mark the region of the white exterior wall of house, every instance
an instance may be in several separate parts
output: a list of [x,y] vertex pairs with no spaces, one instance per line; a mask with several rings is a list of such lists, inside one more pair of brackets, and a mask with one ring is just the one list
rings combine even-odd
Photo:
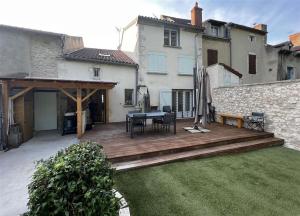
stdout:
[[[135,59],[139,65],[139,74],[138,85],[147,85],[150,95],[150,100],[151,106],[160,106],[160,92],[165,90],[170,91],[176,89],[193,89],[193,72],[192,67],[189,75],[179,74],[179,58],[184,57],[190,58],[193,63],[193,67],[195,64],[195,37],[196,33],[185,31],[180,28],[180,47],[176,48],[164,46],[164,26],[137,24],[135,23],[125,30],[121,49],[127,53],[135,53],[129,56],[138,56]],[[165,57],[165,71],[162,73],[154,73],[149,70],[148,55],[152,53],[160,54]],[[197,38],[198,53],[201,53],[198,57],[199,65],[202,66],[202,36],[200,33]],[[137,42],[133,42],[131,38],[125,36],[125,35],[137,34]],[[135,47],[126,45],[129,44],[138,44],[138,49]],[[167,95],[171,98],[171,93]],[[172,101],[169,97],[167,101]]]
[[222,65],[216,64],[207,67],[207,71],[209,75],[210,79],[210,84],[212,89],[215,88],[229,86],[235,86],[240,84],[240,78],[236,75],[225,69]]
[[96,80],[117,82],[117,84],[114,88],[109,90],[108,96],[109,106],[109,122],[118,122],[125,121],[125,117],[129,110],[133,110],[133,106],[128,106],[124,105],[125,99],[125,89],[132,89],[135,91],[135,76],[136,71],[135,67],[133,67],[118,65],[98,64],[85,62],[67,61],[60,61],[58,68],[58,79],[79,80],[84,80],[88,81],[95,80],[93,76],[93,68],[96,67],[100,68],[100,79],[96,79]]

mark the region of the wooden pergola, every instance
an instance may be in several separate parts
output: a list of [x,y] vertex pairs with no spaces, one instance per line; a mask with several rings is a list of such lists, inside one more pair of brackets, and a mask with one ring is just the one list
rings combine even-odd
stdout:
[[[3,111],[3,128],[5,132],[5,138],[7,141],[7,133],[9,126],[9,122],[8,118],[9,112],[9,100],[13,101],[17,98],[25,94],[31,90],[35,88],[55,89],[59,90],[74,101],[76,102],[77,106],[77,136],[78,138],[82,137],[83,133],[82,128],[82,103],[85,101],[100,89],[105,90],[111,89],[117,84],[116,82],[98,81],[88,81],[66,80],[50,79],[28,78],[0,78],[0,81],[2,85]],[[11,95],[11,88],[20,88],[23,89],[14,95]],[[66,89],[76,89],[76,96],[71,95]],[[83,89],[88,89],[92,91],[83,97],[82,92]],[[108,95],[106,95],[107,100],[106,103],[106,109],[108,109]],[[108,91],[105,92],[108,94]]]

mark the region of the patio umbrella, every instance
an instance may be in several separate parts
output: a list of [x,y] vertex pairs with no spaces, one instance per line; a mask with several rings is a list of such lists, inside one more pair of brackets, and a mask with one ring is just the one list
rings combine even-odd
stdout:
[[205,129],[207,125],[207,121],[209,113],[209,105],[212,101],[210,85],[210,79],[208,74],[205,68],[201,66],[201,69],[200,67],[195,75],[195,87],[196,89],[195,114],[194,129],[198,128],[198,125],[201,118],[201,121],[202,125]]

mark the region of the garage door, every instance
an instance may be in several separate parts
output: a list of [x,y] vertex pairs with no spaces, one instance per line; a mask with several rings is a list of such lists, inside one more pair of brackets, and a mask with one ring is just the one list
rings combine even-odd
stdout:
[[50,130],[57,129],[57,99],[56,92],[35,92],[34,97],[34,125],[35,131],[46,130]]

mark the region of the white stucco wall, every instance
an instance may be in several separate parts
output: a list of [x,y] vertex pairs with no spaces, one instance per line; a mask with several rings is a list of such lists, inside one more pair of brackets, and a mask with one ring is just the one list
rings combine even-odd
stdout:
[[101,70],[100,75],[100,80],[105,81],[110,81],[118,83],[113,89],[109,90],[109,122],[118,122],[125,121],[125,116],[128,111],[133,109],[133,106],[124,106],[125,96],[124,89],[135,89],[135,75],[136,71],[135,67],[131,67],[118,65],[114,65],[100,64],[81,62],[69,61],[61,61],[58,66],[58,73],[59,79],[81,80],[93,80],[93,68],[98,66]]
[[[160,90],[167,89],[193,89],[193,77],[188,75],[178,75],[178,57],[183,56],[188,56],[195,57],[195,44],[194,40],[196,33],[190,32],[180,29],[180,47],[178,48],[164,47],[163,43],[164,33],[164,27],[162,26],[137,24],[138,30],[133,32],[138,33],[137,40],[138,38],[138,49],[126,50],[135,52],[138,57],[136,59],[139,65],[139,84],[148,86],[151,98],[151,106],[159,106],[159,98]],[[150,74],[147,70],[147,55],[151,52],[163,53],[166,57],[166,74]],[[197,43],[201,56],[198,56],[200,67],[202,64],[202,37],[200,33]],[[124,37],[123,43],[133,43],[129,38]],[[124,44],[122,50],[126,51]]]
[[227,86],[232,86],[239,85],[240,83],[240,78],[234,74],[226,70],[223,66],[218,64],[215,64],[208,67],[207,66],[207,71],[209,75],[210,79],[210,84],[212,89],[215,88]]

